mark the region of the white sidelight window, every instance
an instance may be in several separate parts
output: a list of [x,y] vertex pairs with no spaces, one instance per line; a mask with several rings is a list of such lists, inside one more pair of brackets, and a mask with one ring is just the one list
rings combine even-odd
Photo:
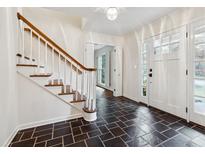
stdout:
[[194,45],[193,68],[194,71],[193,74],[193,80],[194,78],[193,84],[194,104],[194,111],[197,113],[201,114],[205,114],[205,27],[203,26],[199,26],[201,27],[196,28],[194,32],[193,41]]
[[141,68],[142,72],[140,73],[142,73],[141,80],[142,78],[141,83],[141,94],[143,97],[147,97],[148,83],[147,77],[148,69],[147,57],[148,55],[148,44],[144,42],[143,45],[142,51],[141,54],[142,59],[141,57],[141,62],[142,70]]

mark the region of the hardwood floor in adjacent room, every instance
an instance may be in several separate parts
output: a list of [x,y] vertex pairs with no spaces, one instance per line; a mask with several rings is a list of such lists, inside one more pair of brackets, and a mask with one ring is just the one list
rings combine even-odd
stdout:
[[81,118],[54,123],[24,130],[20,130],[14,138],[10,145],[12,147],[43,147],[47,146],[60,147],[64,146],[69,147],[128,147],[148,147],[152,146],[163,147],[193,147],[205,146],[205,127],[203,127],[193,123],[186,123],[186,121],[182,119],[162,111],[136,102],[123,97],[113,97],[112,92],[98,88],[97,89],[97,99],[98,119],[93,122],[88,122]]

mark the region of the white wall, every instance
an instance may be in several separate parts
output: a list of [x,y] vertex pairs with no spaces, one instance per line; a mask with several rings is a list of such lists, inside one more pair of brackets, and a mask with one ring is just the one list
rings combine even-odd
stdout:
[[82,55],[84,47],[84,37],[82,32],[80,28],[81,28],[81,19],[78,17],[73,17],[67,16],[62,13],[60,13],[43,8],[33,8],[25,7],[27,8],[23,8],[23,16],[24,16],[43,32],[53,40],[61,47],[66,50],[69,54],[77,59],[81,62],[83,61],[83,55]]
[[48,92],[29,79],[22,76],[22,75],[18,74],[17,80],[18,82],[18,98],[19,104],[18,102],[19,111],[18,109],[19,119],[18,124],[20,128],[27,128],[37,125],[41,125],[47,123],[55,122],[61,120],[79,117],[82,116],[81,112],[67,104]]
[[0,80],[0,86],[1,84],[0,93],[0,99],[1,97],[0,106],[0,119],[1,123],[0,132],[0,146],[2,146],[6,144],[18,125],[18,114],[17,81],[16,69],[15,65],[16,63],[15,58],[15,56],[17,48],[17,42],[16,31],[17,27],[16,8],[0,8],[0,17],[1,21],[0,28],[0,40],[1,44],[0,59],[0,73],[1,71]]
[[[180,8],[175,11],[168,14],[151,23],[145,25],[141,27],[135,31],[124,36],[124,54],[123,59],[124,63],[123,78],[123,94],[124,96],[138,101],[142,101],[144,100],[140,95],[140,73],[141,75],[139,64],[140,66],[140,55],[141,43],[146,39],[150,37],[169,30],[176,28],[191,22],[197,19],[205,18],[205,8]],[[135,67],[136,64],[136,69]]]

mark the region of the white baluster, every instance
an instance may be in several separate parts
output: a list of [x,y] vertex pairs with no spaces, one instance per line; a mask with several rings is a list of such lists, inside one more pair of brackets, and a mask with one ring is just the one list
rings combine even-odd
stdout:
[[41,42],[39,35],[38,37],[38,71],[40,74],[40,64],[41,66],[40,62],[41,56],[41,51],[40,53],[41,49],[41,44],[40,40]]
[[45,58],[44,56],[45,60],[44,62],[45,68],[45,74],[47,71],[47,57],[48,49],[48,45],[46,41],[45,43]]
[[33,61],[33,57],[32,59],[33,56],[32,54],[32,50],[33,44],[32,46],[33,33],[32,29],[30,29],[30,60],[32,65]]
[[[52,69],[52,74],[54,74],[54,48],[52,48],[52,67],[51,65]],[[52,80],[53,82],[54,85],[54,80]]]
[[91,73],[87,72],[87,96],[86,105],[86,109],[90,108],[89,107],[90,97],[90,74]]
[[96,73],[97,72],[93,71],[93,106],[92,110],[94,111],[96,108]]
[[79,72],[77,65],[76,67],[76,90],[75,95],[77,101],[78,99],[78,70]]
[[65,57],[64,62],[64,92],[66,92],[66,66],[67,62],[66,64],[67,61]]
[[72,84],[72,80],[73,72],[72,74],[73,70],[73,67],[71,62],[70,64],[70,92],[72,92],[72,86],[73,88]]
[[25,62],[25,49],[24,44],[25,46],[24,37],[25,32],[24,29],[24,23],[22,21],[22,59],[24,64]]
[[81,80],[81,100],[85,99],[84,98],[84,71],[82,69]]
[[60,75],[60,71],[61,59],[61,55],[59,53],[58,60],[58,83],[60,83],[61,76]]
[[89,80],[90,81],[89,92],[90,98],[88,110],[91,111],[92,107],[92,106],[93,102],[92,104],[93,100],[93,92],[92,94],[93,90],[93,83],[92,76],[92,72],[89,72],[90,75]]
[[[21,51],[21,39],[20,35],[21,31],[20,24],[20,20],[18,20],[18,34],[17,32],[18,37],[17,35],[18,41],[18,49],[17,53],[20,53]],[[19,57],[17,63],[20,63],[21,61]]]

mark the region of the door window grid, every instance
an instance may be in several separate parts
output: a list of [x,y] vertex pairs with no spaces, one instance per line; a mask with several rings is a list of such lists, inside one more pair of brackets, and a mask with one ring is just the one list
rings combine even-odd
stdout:
[[180,43],[180,33],[178,32],[174,32],[176,33],[169,34],[165,34],[157,36],[158,37],[160,38],[155,39],[153,44],[154,48],[154,55],[161,55],[174,53],[179,51]]

